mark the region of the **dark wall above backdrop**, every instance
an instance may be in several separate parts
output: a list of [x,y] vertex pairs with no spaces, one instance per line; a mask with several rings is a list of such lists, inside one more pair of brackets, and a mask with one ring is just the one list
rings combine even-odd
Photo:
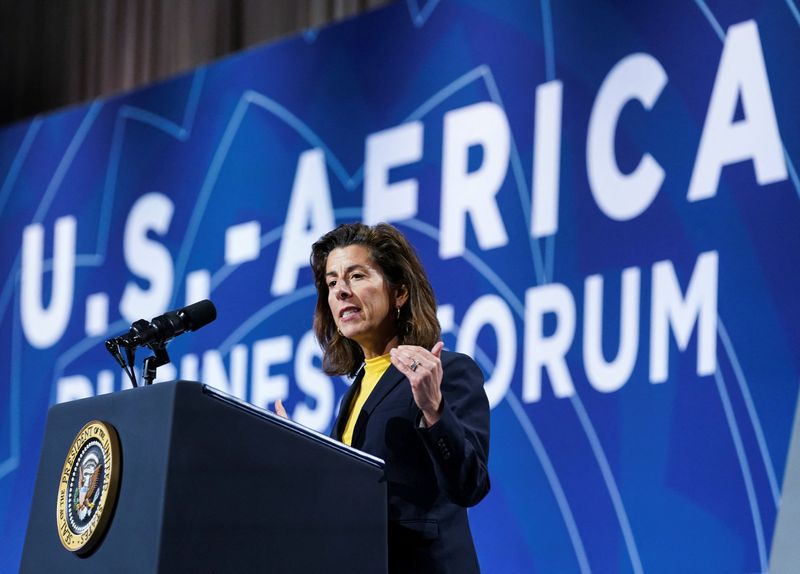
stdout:
[[0,0],[0,125],[104,95],[135,88],[190,69],[231,53],[305,29],[322,26],[386,4],[393,0],[85,0],[33,1]]

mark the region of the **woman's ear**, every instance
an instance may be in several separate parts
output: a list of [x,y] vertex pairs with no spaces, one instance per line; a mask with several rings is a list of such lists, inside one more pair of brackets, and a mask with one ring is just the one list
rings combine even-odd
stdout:
[[408,288],[404,285],[400,285],[395,292],[395,307],[398,308],[402,307],[408,300],[409,296]]

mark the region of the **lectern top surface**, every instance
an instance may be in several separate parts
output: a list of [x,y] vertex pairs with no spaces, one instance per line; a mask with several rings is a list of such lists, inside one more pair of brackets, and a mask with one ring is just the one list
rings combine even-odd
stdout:
[[275,424],[288,428],[309,438],[364,462],[382,470],[384,466],[384,460],[349,446],[314,430],[279,416],[269,411],[203,383],[203,392],[209,396],[241,409],[253,415]]

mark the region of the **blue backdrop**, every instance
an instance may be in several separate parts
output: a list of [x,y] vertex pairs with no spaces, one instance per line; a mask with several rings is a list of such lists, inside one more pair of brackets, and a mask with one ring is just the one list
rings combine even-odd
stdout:
[[309,331],[315,294],[307,261],[310,243],[338,222],[394,222],[416,245],[437,291],[446,346],[472,354],[485,371],[492,410],[491,494],[470,514],[480,559],[485,572],[766,572],[800,381],[799,183],[796,168],[800,151],[800,15],[794,0],[618,3],[579,1],[408,0],[351,21],[247,52],[152,87],[8,126],[0,139],[0,572],[17,569],[48,406],[57,402],[125,388],[127,382],[101,343],[132,323],[210,296],[220,316],[210,327],[171,343],[172,368],[159,369],[160,379],[200,379],[262,406],[282,397],[294,419],[326,432],[348,382],[320,374],[318,348]]

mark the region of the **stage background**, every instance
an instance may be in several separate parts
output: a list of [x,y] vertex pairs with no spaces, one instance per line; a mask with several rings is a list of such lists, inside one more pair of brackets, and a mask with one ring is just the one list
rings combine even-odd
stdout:
[[218,321],[169,345],[174,368],[159,369],[160,379],[199,379],[262,406],[282,397],[293,419],[327,432],[348,381],[319,374],[319,349],[309,331],[315,293],[306,260],[311,242],[338,222],[390,220],[408,235],[426,265],[437,294],[446,346],[472,354],[485,371],[492,410],[491,494],[469,514],[485,572],[766,572],[781,501],[799,494],[782,492],[800,379],[799,218],[797,161],[800,144],[800,15],[793,1],[642,3],[410,0],[347,22],[238,55],[151,87],[6,127],[0,133],[0,476],[0,572],[17,569],[48,405],[128,386],[101,342],[136,321],[210,296],[219,308]]

